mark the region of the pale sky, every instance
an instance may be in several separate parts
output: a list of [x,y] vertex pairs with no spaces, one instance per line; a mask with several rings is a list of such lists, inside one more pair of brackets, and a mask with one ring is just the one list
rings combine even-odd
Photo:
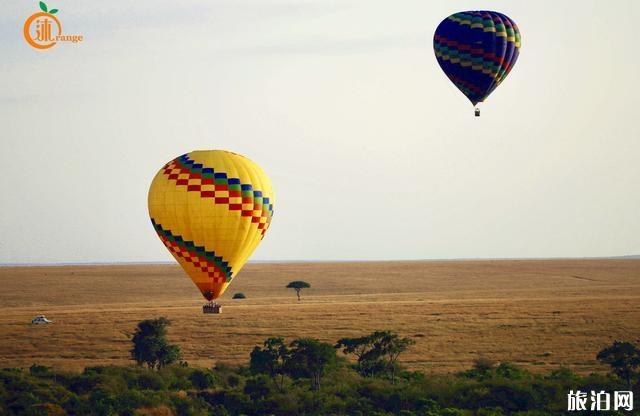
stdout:
[[[147,191],[154,174],[168,160],[195,149],[225,149],[244,154],[262,166],[272,180],[277,195],[272,226],[252,260],[408,259],[609,256],[640,254],[640,131],[639,35],[640,1],[494,1],[172,0],[105,1],[45,0],[51,9],[56,7],[65,33],[85,35],[81,45],[60,44],[45,52],[30,48],[22,38],[22,24],[38,7],[36,1],[3,2],[0,26],[0,263],[167,261],[172,259],[153,231],[147,213]],[[440,21],[453,12],[487,8],[505,13],[519,24],[523,47],[514,70],[484,104],[481,118],[474,118],[471,104],[444,76],[432,52],[432,34]]]

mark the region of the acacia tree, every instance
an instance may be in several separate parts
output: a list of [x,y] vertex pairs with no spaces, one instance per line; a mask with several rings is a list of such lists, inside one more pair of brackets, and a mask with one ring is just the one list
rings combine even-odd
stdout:
[[379,362],[378,360],[372,361],[366,358],[368,357],[372,358],[372,354],[370,353],[372,346],[372,339],[371,335],[353,338],[342,338],[336,343],[335,348],[342,349],[343,354],[351,354],[355,356],[357,361],[357,371],[363,376],[369,376],[373,377]]
[[269,375],[280,392],[284,391],[284,378],[286,371],[287,361],[291,355],[289,350],[282,337],[273,337],[264,341],[263,348],[256,346],[250,354],[250,370],[255,373]]
[[343,353],[348,354],[354,354],[358,361],[358,368],[360,373],[365,376],[374,376],[377,371],[386,369],[388,371],[392,381],[395,385],[395,374],[397,366],[397,360],[401,354],[416,342],[410,338],[401,338],[398,334],[388,331],[377,331],[367,336],[356,338],[344,338],[338,341],[335,348],[342,348]]
[[416,342],[410,338],[402,338],[395,333],[390,331],[377,331],[369,335],[357,338],[343,338],[336,343],[336,348],[342,348],[342,352],[346,354],[353,354],[358,361],[358,371],[361,375],[373,377],[378,371],[387,370],[391,378],[391,382],[395,384],[396,376],[397,361],[401,354]]
[[629,342],[614,341],[612,345],[602,350],[598,353],[596,358],[601,362],[610,366],[614,374],[626,381],[628,387],[631,388],[631,382],[634,377],[637,376],[637,370],[640,366],[640,350],[633,344]]
[[137,326],[132,338],[134,346],[130,351],[133,359],[139,364],[146,364],[149,369],[158,369],[175,362],[180,359],[180,348],[176,345],[169,344],[166,338],[167,332],[167,327],[171,323],[166,317],[161,317],[156,319],[140,321]]
[[298,300],[299,301],[301,300],[300,295],[301,290],[304,288],[310,288],[311,286],[310,284],[304,281],[292,281],[285,287],[295,289]]
[[321,379],[329,367],[337,362],[337,358],[336,351],[331,344],[320,342],[319,340],[311,338],[301,338],[291,342],[291,355],[288,361],[288,369],[294,375],[302,375],[311,378],[311,386],[313,390],[319,390],[321,386]]
[[405,352],[411,345],[416,344],[413,339],[406,337],[402,338],[397,334],[387,330],[385,331],[376,331],[371,335],[373,348],[372,349],[374,356],[381,357],[386,361],[387,367],[390,372],[392,384],[395,384],[395,374],[397,365],[397,361],[401,353]]

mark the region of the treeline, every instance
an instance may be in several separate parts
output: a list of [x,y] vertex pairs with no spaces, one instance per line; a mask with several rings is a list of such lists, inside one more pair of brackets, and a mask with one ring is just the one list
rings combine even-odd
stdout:
[[142,365],[88,367],[81,374],[58,371],[34,364],[30,369],[0,369],[0,414],[17,415],[356,415],[387,415],[551,415],[567,413],[567,393],[571,390],[619,391],[632,389],[638,394],[638,372],[640,353],[634,344],[617,342],[601,351],[597,358],[611,366],[612,373],[578,376],[565,367],[545,374],[534,374],[508,362],[496,363],[480,358],[468,371],[445,375],[430,375],[404,369],[400,363],[401,354],[411,347],[412,340],[388,331],[378,331],[362,337],[340,339],[334,345],[311,338],[304,338],[288,341],[279,337],[269,338],[251,352],[246,365],[234,366],[219,364],[212,369],[194,368],[180,360],[179,347],[168,343],[165,337],[168,320],[162,319],[140,322],[133,339],[132,357]]

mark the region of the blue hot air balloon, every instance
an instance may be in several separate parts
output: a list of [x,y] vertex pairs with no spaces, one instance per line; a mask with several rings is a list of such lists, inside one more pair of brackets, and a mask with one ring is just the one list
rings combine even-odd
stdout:
[[[467,11],[453,14],[442,21],[437,28],[434,37],[434,50],[439,64],[447,76],[456,86],[475,106],[486,99],[505,78],[513,67],[518,57],[521,41],[519,29],[513,20],[503,14],[492,11]],[[479,116],[479,110],[476,106],[476,117]]]

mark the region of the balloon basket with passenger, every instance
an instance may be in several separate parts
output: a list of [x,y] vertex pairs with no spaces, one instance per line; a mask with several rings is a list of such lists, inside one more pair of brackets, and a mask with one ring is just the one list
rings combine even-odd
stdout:
[[203,305],[202,309],[204,314],[220,314],[222,311],[222,306],[214,301],[211,301],[204,305]]
[[207,291],[203,293],[208,302],[202,307],[204,314],[220,314],[222,310],[222,306],[215,301],[214,297],[214,293],[211,291]]

